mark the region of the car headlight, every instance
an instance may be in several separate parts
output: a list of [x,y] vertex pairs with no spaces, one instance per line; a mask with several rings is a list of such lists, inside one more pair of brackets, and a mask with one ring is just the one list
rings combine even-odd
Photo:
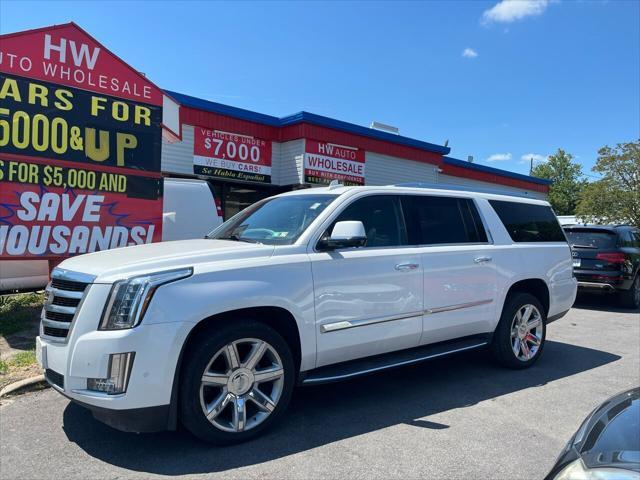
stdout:
[[160,272],[139,276],[116,282],[113,286],[103,314],[99,330],[113,330],[133,328],[140,323],[156,289],[162,285],[191,276],[194,271],[191,267],[182,269]]
[[559,474],[555,476],[554,480],[637,480],[639,475],[635,472],[614,468],[596,468],[590,469],[586,468],[581,459],[579,458],[566,466]]

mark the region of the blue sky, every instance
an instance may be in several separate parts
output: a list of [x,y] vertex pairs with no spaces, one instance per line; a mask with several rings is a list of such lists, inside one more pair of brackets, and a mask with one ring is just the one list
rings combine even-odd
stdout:
[[34,2],[1,0],[0,5],[0,32],[6,33],[74,20],[110,49],[162,87],[248,109],[280,116],[304,110],[364,125],[374,120],[400,127],[401,134],[439,144],[449,139],[452,156],[463,159],[472,154],[477,162],[526,174],[531,153],[540,160],[560,147],[575,155],[589,175],[599,147],[640,138],[640,2],[631,0],[595,1],[564,0],[421,2],[214,3],[204,2]]

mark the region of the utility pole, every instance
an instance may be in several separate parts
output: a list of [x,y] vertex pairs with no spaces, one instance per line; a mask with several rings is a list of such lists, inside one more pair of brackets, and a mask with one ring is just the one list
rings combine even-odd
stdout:
[[529,173],[530,177],[532,175],[533,163],[533,155],[530,159],[530,169]]

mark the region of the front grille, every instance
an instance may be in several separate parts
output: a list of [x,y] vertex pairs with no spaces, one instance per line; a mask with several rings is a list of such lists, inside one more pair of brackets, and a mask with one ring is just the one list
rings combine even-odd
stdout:
[[62,342],[66,340],[78,307],[88,286],[95,277],[59,269],[55,269],[52,273],[52,280],[45,290],[45,302],[41,318],[43,336],[49,337],[51,341]]
[[45,377],[48,382],[64,390],[64,376],[61,374],[50,369],[45,369]]
[[58,296],[53,299],[52,303],[53,305],[64,306],[77,307],[81,299],[62,297]]
[[62,290],[78,292],[83,292],[88,284],[89,283],[78,282],[76,281],[66,280],[59,278],[53,278],[51,283],[51,287]]
[[43,329],[43,333],[48,336],[60,338],[66,338],[68,331],[68,329],[64,329],[44,326]]
[[45,310],[45,318],[49,320],[53,320],[53,321],[70,323],[73,320],[74,314],[70,313],[62,313],[53,311],[49,311]]

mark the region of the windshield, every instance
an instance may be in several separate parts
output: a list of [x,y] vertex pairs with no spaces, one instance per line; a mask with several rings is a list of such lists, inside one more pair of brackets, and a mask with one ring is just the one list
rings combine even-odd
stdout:
[[566,229],[565,232],[570,244],[575,247],[598,249],[611,249],[616,247],[616,234],[607,230],[571,229]]
[[276,197],[254,204],[236,215],[209,234],[207,238],[250,242],[274,245],[289,245],[294,243],[312,222],[338,195],[324,194],[306,194],[293,196]]

